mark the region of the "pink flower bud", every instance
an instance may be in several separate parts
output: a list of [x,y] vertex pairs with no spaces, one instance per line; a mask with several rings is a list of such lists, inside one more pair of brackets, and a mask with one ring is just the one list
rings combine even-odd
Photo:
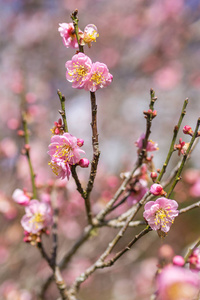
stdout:
[[161,185],[159,184],[153,184],[150,189],[151,194],[156,195],[154,196],[163,195],[163,189]]
[[175,255],[177,256],[174,256],[173,260],[173,264],[181,267],[184,266],[185,262],[183,257],[179,255]]
[[77,138],[77,144],[80,148],[81,147],[84,145],[84,140],[82,139]]
[[89,160],[86,158],[82,158],[79,162],[79,166],[83,168],[87,168],[89,165]]
[[30,200],[30,196],[25,192],[20,189],[16,189],[13,193],[12,196],[13,200],[19,204],[23,206],[27,206],[29,204]]
[[192,136],[193,134],[192,128],[188,125],[185,125],[183,128],[183,132],[184,134],[188,134]]
[[152,180],[155,180],[157,177],[157,173],[155,172],[151,172],[150,178],[151,176]]

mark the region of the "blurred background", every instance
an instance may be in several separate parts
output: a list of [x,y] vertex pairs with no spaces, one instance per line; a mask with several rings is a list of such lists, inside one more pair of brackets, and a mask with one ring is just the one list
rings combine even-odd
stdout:
[[[0,166],[1,170],[0,195],[0,222],[1,226],[0,243],[0,299],[36,300],[41,285],[51,273],[46,263],[35,248],[22,242],[23,236],[20,220],[25,211],[10,199],[15,188],[31,188],[29,174],[26,158],[21,153],[23,139],[16,134],[21,127],[21,102],[26,101],[30,133],[31,155],[38,185],[45,187],[49,180],[56,180],[48,165],[49,158],[47,152],[51,134],[50,130],[59,117],[60,104],[57,94],[57,88],[65,95],[69,133],[85,140],[84,150],[90,160],[92,156],[90,123],[91,119],[89,95],[86,91],[72,89],[70,83],[65,80],[65,62],[75,54],[74,49],[66,49],[58,32],[59,23],[71,22],[70,15],[75,8],[79,9],[79,26],[82,31],[87,24],[96,24],[100,35],[90,49],[85,47],[85,52],[92,60],[106,63],[114,78],[112,84],[104,90],[97,90],[98,122],[101,156],[95,190],[93,194],[94,210],[98,211],[110,198],[121,182],[119,176],[120,172],[131,170],[137,157],[135,142],[145,130],[144,110],[148,110],[150,88],[154,89],[158,98],[155,105],[158,115],[153,122],[151,139],[158,142],[160,150],[155,153],[154,160],[156,168],[160,168],[166,155],[174,127],[178,119],[185,98],[189,98],[187,113],[183,122],[193,128],[200,113],[200,0],[194,0],[133,0],[120,1],[116,0],[42,0],[0,0],[0,63]],[[111,269],[99,271],[82,286],[81,299],[112,300],[149,299],[157,262],[156,258],[160,246],[166,243],[172,246],[176,254],[181,254],[184,249],[197,238],[200,229],[198,210],[178,219],[168,237],[163,242],[152,232]],[[60,259],[81,233],[83,227],[86,223],[83,204],[71,179],[65,188],[59,180],[55,183],[59,190],[59,204],[62,209],[59,226],[60,232]],[[79,251],[64,274],[68,284],[98,257],[117,230],[107,229],[106,237],[100,229],[100,244],[97,244],[98,237],[92,240]],[[199,146],[197,146],[189,163],[190,169],[186,172],[182,182],[177,187],[175,196],[182,206],[198,200],[200,196]],[[56,299],[58,295],[53,283],[46,295],[46,299]],[[83,181],[87,182],[88,171],[79,170]],[[138,230],[129,230],[125,238],[127,242]],[[169,171],[177,161],[178,157],[175,152]],[[41,197],[47,192],[44,187]],[[188,137],[184,136],[185,142],[189,141]]]

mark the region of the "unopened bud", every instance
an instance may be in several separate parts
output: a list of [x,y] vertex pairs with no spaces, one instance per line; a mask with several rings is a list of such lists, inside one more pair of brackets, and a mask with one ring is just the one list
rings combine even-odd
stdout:
[[83,168],[87,168],[89,165],[89,160],[86,158],[82,158],[79,162],[79,166]]
[[157,178],[157,173],[155,172],[151,172],[150,178],[151,177],[153,181]]
[[173,260],[173,264],[181,267],[184,266],[185,262],[183,257],[179,255],[175,255],[177,256],[174,256]]
[[159,184],[153,184],[150,189],[151,194],[155,195],[156,196],[160,195],[164,195],[165,193],[162,186]]
[[22,130],[18,130],[17,133],[19,136],[24,136],[24,131]]
[[192,136],[193,136],[193,132],[192,128],[188,125],[185,125],[183,128],[183,132],[184,134],[188,134]]
[[78,137],[77,141],[77,145],[80,147],[82,147],[84,144],[84,140],[83,139],[79,139]]

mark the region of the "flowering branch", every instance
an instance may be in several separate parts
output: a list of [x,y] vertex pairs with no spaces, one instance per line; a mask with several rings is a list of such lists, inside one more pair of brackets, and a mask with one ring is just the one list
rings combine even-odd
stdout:
[[186,113],[186,108],[188,103],[188,99],[187,98],[184,102],[181,113],[178,123],[174,128],[174,132],[171,143],[167,157],[158,177],[156,182],[159,183],[165,172],[168,164],[172,155],[172,154],[174,151],[174,146],[179,130],[183,119]]
[[64,126],[64,132],[68,132],[67,120],[66,116],[65,107],[65,97],[58,89],[57,93],[59,97],[61,105],[61,108],[62,110],[58,112],[61,114],[63,120]]
[[170,190],[168,191],[167,196],[169,198],[175,187],[178,182],[181,178],[180,177],[182,171],[188,156],[189,156],[191,149],[198,135],[197,136],[199,126],[200,124],[200,117],[197,121],[196,127],[193,135],[190,142],[188,147],[184,155],[183,154],[183,158],[180,166],[177,173],[174,181],[171,186]]
[[189,258],[193,252],[195,248],[197,248],[200,244],[200,238],[191,249],[190,247],[188,251],[188,252],[185,256],[184,258],[185,264],[187,263]]

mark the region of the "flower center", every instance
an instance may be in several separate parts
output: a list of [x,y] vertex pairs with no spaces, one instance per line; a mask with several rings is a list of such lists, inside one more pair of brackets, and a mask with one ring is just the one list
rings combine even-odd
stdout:
[[88,73],[88,68],[86,66],[82,65],[81,65],[78,63],[73,63],[74,68],[73,70],[68,72],[69,75],[75,77],[76,79],[76,81],[78,81],[83,78],[85,78]]
[[33,218],[32,218],[30,222],[41,223],[43,223],[44,219],[42,214],[40,213],[35,213]]
[[103,79],[105,78],[101,75],[103,74],[99,72],[95,72],[91,77],[91,80],[95,82],[97,85],[101,84],[102,80]]
[[169,217],[169,213],[165,210],[162,208],[161,208],[156,212],[155,216],[155,219],[154,220],[156,225],[161,224],[162,227],[165,227],[167,223],[168,223],[170,222],[166,219]]
[[72,150],[72,146],[71,148],[70,146],[66,144],[63,144],[55,147],[57,147],[57,149],[54,155],[55,158],[65,158],[65,162],[69,162],[70,160],[74,155]]

